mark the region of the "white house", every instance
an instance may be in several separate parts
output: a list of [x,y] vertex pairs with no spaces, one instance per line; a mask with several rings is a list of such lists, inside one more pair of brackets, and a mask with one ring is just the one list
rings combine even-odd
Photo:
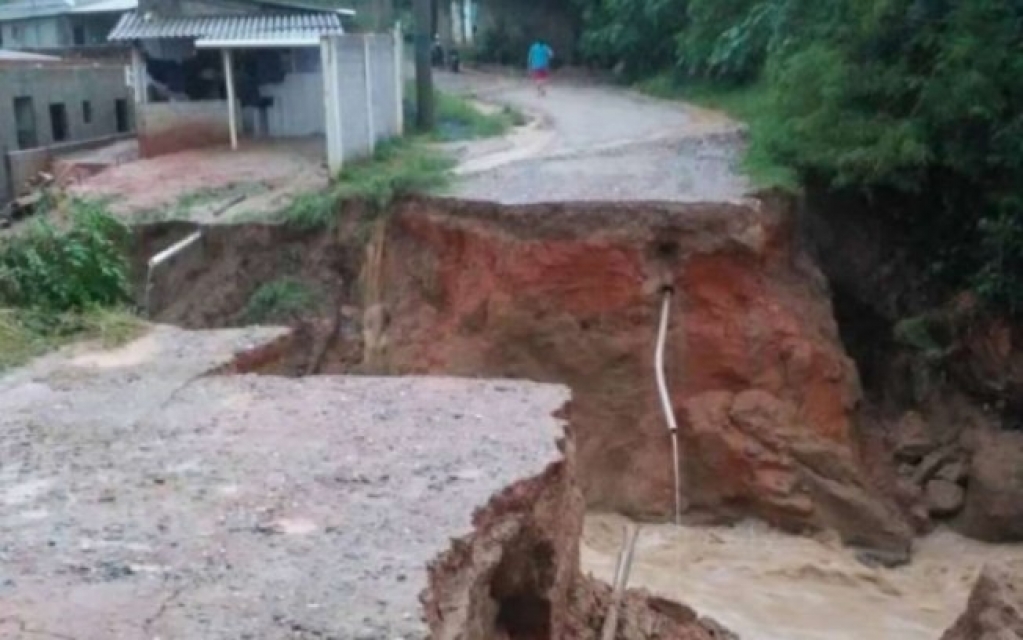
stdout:
[[22,50],[26,49],[67,50],[78,48],[107,46],[107,35],[123,13],[137,9],[137,0],[13,0],[12,2],[0,3],[0,49]]

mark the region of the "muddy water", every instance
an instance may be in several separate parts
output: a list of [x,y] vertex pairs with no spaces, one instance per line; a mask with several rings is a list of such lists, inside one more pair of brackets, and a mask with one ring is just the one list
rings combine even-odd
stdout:
[[[972,583],[984,562],[1015,566],[1023,572],[1023,545],[990,545],[972,541],[947,531],[936,532],[917,542],[913,563],[897,569],[873,569],[860,564],[850,552],[834,542],[785,535],[753,522],[730,528],[697,528],[668,525],[644,525],[638,539],[629,587],[643,587],[655,593],[687,604],[702,615],[710,616],[748,640],[936,640],[964,608]],[[586,521],[582,551],[583,570],[611,583],[625,520],[615,515],[589,515]]]

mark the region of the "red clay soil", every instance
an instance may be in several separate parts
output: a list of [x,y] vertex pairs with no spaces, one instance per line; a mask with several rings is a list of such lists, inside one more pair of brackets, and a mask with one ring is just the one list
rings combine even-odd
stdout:
[[853,419],[860,393],[856,371],[840,345],[824,279],[792,243],[788,215],[761,204],[574,204],[515,207],[441,200],[410,200],[397,207],[364,266],[366,362],[369,371],[518,377],[567,383],[572,389],[582,491],[591,507],[663,519],[673,508],[670,444],[653,383],[652,355],[663,288],[673,288],[667,374],[684,444],[685,493],[693,514],[726,519],[755,515],[790,529],[835,527],[848,542],[902,553],[908,549],[911,530],[864,479],[857,460]]

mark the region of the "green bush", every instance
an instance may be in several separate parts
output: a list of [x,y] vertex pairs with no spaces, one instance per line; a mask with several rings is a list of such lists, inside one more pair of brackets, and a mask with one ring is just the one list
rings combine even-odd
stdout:
[[275,323],[286,324],[307,314],[317,306],[316,295],[307,284],[295,278],[284,277],[259,286],[251,296],[242,312],[242,320],[248,324],[262,324]]
[[51,312],[79,311],[90,307],[120,305],[130,301],[129,269],[126,251],[129,234],[125,226],[96,203],[79,201],[72,204],[70,226],[64,230],[42,219],[24,231],[0,242],[0,307],[34,308]]
[[589,62],[608,67],[620,67],[627,77],[637,79],[676,66],[676,36],[687,24],[686,0],[580,0],[584,29],[580,41],[580,51]]
[[1023,314],[1023,174],[1023,6],[1016,0],[578,0],[584,17],[583,46],[590,59],[609,67],[620,64],[632,76],[659,78],[647,86],[663,94],[698,77],[722,87],[762,86],[766,97],[750,120],[752,144],[747,166],[773,167],[771,173],[794,175],[804,187],[861,201],[865,216],[878,216],[898,234],[938,288],[971,287],[999,309]]

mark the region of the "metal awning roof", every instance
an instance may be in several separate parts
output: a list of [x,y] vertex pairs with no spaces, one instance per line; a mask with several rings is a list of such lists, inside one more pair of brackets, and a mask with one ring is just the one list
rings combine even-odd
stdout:
[[137,9],[138,4],[138,0],[96,0],[98,1],[85,3],[81,2],[76,3],[75,7],[70,10],[70,13],[77,14],[104,13],[120,13]]
[[143,39],[181,38],[196,39],[196,47],[237,48],[241,47],[312,46],[318,44],[322,35],[339,35],[343,33],[340,17],[337,13],[301,13],[274,15],[266,14],[164,18],[152,17],[148,20],[134,12],[124,14],[108,37],[109,41],[123,41]]

